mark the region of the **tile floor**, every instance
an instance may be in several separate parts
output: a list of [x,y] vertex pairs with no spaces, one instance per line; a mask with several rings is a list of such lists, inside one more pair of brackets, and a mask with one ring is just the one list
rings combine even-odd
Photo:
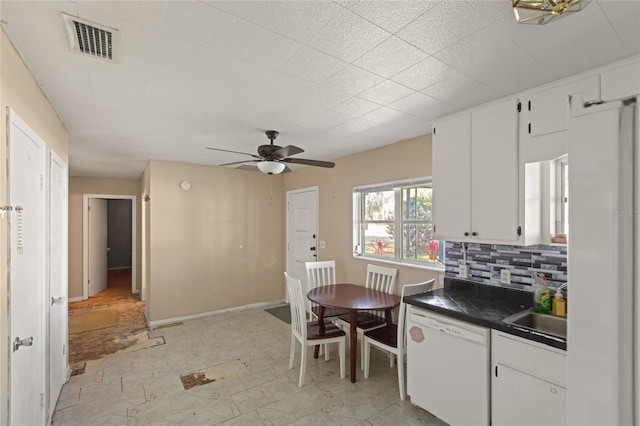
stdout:
[[[300,359],[299,345],[293,370],[288,369],[290,326],[260,309],[237,311],[185,322],[181,325],[153,330],[152,337],[164,336],[167,344],[128,353],[108,356],[87,362],[85,373],[72,377],[63,388],[52,421],[53,425],[176,425],[200,424],[249,425],[324,425],[328,424],[383,425],[418,424],[445,425],[441,421],[407,401],[399,401],[396,368],[389,368],[388,359],[382,352],[373,349],[370,379],[365,380],[358,368],[357,383],[352,384],[348,378],[340,380],[336,344],[332,349],[332,358],[329,362],[309,356],[304,387],[297,387]],[[248,371],[184,391],[180,375],[214,366],[239,358],[247,367]]]

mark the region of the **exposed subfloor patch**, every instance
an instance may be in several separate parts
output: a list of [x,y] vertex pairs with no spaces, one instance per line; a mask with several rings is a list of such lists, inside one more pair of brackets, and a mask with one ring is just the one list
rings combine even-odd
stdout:
[[234,360],[232,361],[220,364],[201,370],[185,374],[180,376],[184,389],[186,390],[212,382],[216,381],[248,371],[248,370],[245,364],[239,360]]
[[85,373],[86,366],[87,362],[80,362],[70,366],[71,370],[71,376],[73,376],[80,375]]

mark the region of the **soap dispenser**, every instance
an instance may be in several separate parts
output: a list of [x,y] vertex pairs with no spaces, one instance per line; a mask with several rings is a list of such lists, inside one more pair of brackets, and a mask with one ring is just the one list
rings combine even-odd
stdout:
[[566,302],[562,295],[561,289],[558,288],[553,299],[552,308],[552,315],[559,317],[566,317]]

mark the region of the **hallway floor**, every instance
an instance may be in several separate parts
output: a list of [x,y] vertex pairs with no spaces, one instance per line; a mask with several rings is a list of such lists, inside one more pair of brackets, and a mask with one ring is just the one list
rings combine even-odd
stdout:
[[[358,365],[356,383],[352,384],[348,378],[340,379],[336,344],[331,347],[332,360],[313,359],[313,350],[309,352],[304,387],[298,387],[300,359],[300,344],[296,349],[294,368],[289,370],[290,326],[262,309],[246,309],[190,320],[174,326],[156,329],[151,332],[152,337],[164,336],[166,344],[122,354],[104,356],[87,362],[85,374],[73,376],[64,386],[53,417],[52,425],[188,425],[192,424],[259,425],[426,425],[445,425],[426,411],[415,407],[408,401],[399,401],[396,367],[390,369],[388,358],[380,351],[372,350],[370,378],[365,380]],[[230,365],[237,367],[214,379],[186,389],[181,376],[195,376],[202,371],[218,370]]]
[[145,303],[140,301],[139,294],[131,294],[131,269],[108,270],[108,284],[107,289],[84,301],[69,303],[69,316],[77,312],[106,307],[118,309],[119,324],[114,327],[85,331],[69,335],[69,362],[73,371],[80,371],[85,361],[94,360],[116,352],[130,344],[125,338],[147,329],[144,313]]

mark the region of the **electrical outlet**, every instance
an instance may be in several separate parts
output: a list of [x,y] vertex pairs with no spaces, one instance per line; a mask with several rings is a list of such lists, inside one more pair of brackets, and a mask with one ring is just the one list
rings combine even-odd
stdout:
[[468,265],[460,265],[459,268],[459,273],[460,277],[464,278],[468,278],[469,276],[469,269]]
[[511,282],[510,270],[506,269],[502,269],[501,271],[500,278],[500,282],[503,284],[510,284]]

